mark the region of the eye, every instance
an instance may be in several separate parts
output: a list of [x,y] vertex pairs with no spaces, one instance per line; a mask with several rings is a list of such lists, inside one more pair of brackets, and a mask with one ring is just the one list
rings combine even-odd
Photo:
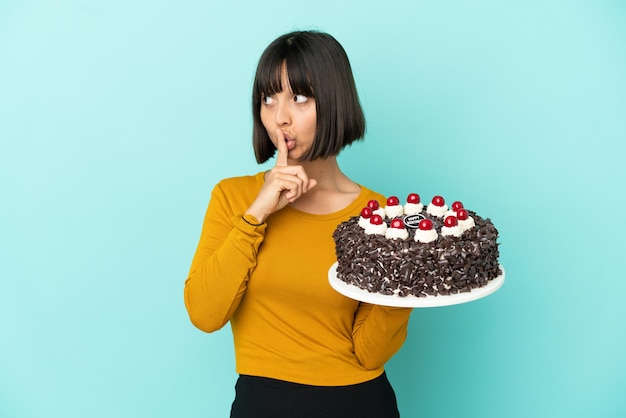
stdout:
[[308,101],[308,97],[303,95],[297,94],[293,97],[294,102],[299,103],[304,103]]
[[261,99],[261,103],[267,105],[273,103],[273,98],[271,96],[263,95]]

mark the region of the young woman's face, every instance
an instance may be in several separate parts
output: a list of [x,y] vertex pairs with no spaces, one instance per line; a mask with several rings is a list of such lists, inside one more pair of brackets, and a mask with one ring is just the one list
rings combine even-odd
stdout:
[[272,142],[276,147],[277,141],[277,129],[281,130],[289,150],[288,159],[298,160],[310,149],[314,141],[316,126],[316,112],[315,99],[295,94],[291,91],[285,65],[281,72],[281,83],[283,90],[270,96],[263,97],[261,101],[260,118]]

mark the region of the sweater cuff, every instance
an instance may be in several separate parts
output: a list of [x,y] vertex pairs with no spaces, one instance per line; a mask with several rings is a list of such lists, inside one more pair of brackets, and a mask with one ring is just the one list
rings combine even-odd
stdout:
[[231,224],[238,229],[250,233],[255,234],[259,234],[263,235],[267,225],[265,222],[259,223],[255,217],[251,215],[236,215],[231,218]]
[[249,214],[246,214],[240,217],[247,223],[252,226],[256,227],[260,226],[264,224],[264,222],[259,222],[254,216]]

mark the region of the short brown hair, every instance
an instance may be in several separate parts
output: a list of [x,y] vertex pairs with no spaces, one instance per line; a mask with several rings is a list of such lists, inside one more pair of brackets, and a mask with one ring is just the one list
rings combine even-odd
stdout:
[[335,156],[346,146],[362,138],[365,132],[365,120],[358,96],[350,64],[346,52],[336,39],[325,33],[314,31],[296,31],[281,36],[271,43],[262,54],[257,67],[252,94],[253,126],[253,144],[256,160],[260,165],[275,155],[276,150],[261,121],[260,110],[262,98],[282,91],[281,78],[281,69],[285,64],[290,85],[294,93],[315,98],[316,108],[316,126],[315,137],[312,147],[300,160],[307,161]]

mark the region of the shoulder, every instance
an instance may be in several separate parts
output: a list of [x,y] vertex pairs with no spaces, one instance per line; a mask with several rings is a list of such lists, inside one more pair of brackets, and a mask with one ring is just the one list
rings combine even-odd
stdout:
[[[255,186],[259,182],[258,178],[263,179],[263,173],[258,173],[260,174],[226,178],[221,180],[213,186],[205,215],[202,237],[206,236],[204,231],[208,231],[208,235],[214,238],[219,235],[221,240],[238,224],[235,223],[243,224],[242,217],[247,209],[258,193],[261,186]],[[222,241],[216,242],[211,242],[211,248],[217,248]]]
[[386,197],[382,194],[371,189],[365,186],[358,184],[361,188],[361,192],[359,198],[361,200],[362,200],[366,202],[370,200],[377,200],[383,206],[386,201]]
[[239,176],[235,177],[225,178],[219,181],[215,187],[217,189],[225,191],[232,190],[242,190],[255,189],[259,188],[263,185],[264,179],[264,172],[259,172],[259,173],[252,175]]
[[257,195],[263,184],[264,180],[264,173],[260,172],[255,175],[250,175],[221,179],[215,186],[211,194],[211,201],[230,208],[235,213],[242,213],[251,203]]

